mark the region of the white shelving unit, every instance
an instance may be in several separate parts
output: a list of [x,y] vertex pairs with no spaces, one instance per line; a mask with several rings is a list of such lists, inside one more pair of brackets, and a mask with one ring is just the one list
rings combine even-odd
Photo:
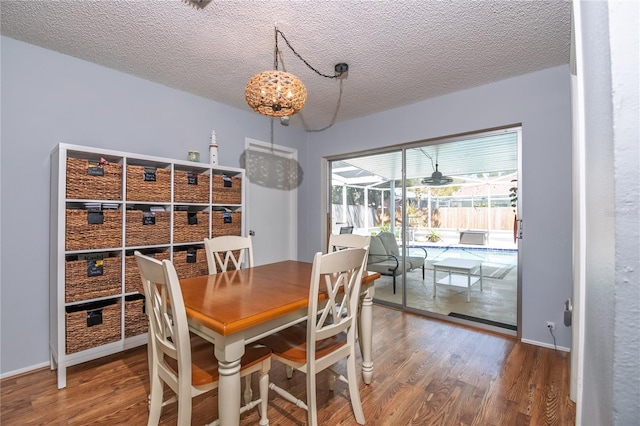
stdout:
[[147,343],[147,316],[141,311],[144,303],[140,280],[132,253],[136,250],[173,261],[180,278],[207,273],[207,264],[203,246],[203,238],[224,235],[245,235],[243,207],[245,203],[245,173],[243,169],[209,165],[205,164],[60,143],[51,154],[50,264],[50,367],[58,370],[58,388],[65,388],[67,367],[142,345]]

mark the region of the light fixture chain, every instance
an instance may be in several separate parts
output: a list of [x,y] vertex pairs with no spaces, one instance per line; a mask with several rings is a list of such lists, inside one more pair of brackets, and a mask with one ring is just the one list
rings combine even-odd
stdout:
[[276,26],[275,31],[275,41],[274,60],[274,66],[275,70],[278,70],[278,30]]
[[[298,58],[302,61],[312,70],[319,75],[326,78],[338,78],[342,73],[335,75],[330,75],[324,74],[313,67],[298,53],[296,51],[291,45],[285,36],[284,33],[276,28],[276,50],[277,48],[277,34],[279,33],[285,41],[287,45]],[[277,59],[276,61],[276,70],[277,68]]]

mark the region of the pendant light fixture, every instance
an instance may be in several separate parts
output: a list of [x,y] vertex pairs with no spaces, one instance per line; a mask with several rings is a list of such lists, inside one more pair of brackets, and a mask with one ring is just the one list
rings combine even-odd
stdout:
[[194,7],[198,9],[202,9],[208,5],[212,0],[183,0],[183,2]]
[[274,70],[267,71],[256,74],[250,79],[245,88],[245,97],[247,102],[252,109],[260,114],[277,117],[291,116],[300,111],[304,106],[307,96],[306,88],[300,79],[292,74],[278,70],[278,30],[275,26]]
[[304,107],[307,97],[307,91],[305,86],[299,78],[294,75],[278,69],[278,36],[280,35],[295,55],[320,76],[328,78],[345,78],[349,66],[343,62],[335,66],[336,75],[325,75],[314,68],[295,51],[282,32],[275,27],[274,70],[267,71],[256,74],[247,83],[245,89],[245,98],[250,107],[255,111],[261,114],[274,117],[288,117],[297,113]]

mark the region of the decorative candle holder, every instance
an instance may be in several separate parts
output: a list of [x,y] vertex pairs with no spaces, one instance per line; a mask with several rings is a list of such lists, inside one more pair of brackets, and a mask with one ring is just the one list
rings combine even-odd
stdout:
[[201,161],[200,160],[200,155],[199,151],[191,150],[187,152],[189,153],[188,154],[187,157],[188,161],[197,162]]

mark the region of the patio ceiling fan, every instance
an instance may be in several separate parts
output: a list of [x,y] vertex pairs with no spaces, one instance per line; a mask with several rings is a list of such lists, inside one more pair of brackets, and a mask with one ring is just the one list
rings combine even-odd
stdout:
[[423,178],[421,182],[426,185],[435,186],[444,185],[453,182],[453,178],[448,176],[444,176],[438,169],[438,165],[436,162],[435,166],[435,170],[430,177]]
[[[439,186],[447,184],[453,182],[453,178],[448,176],[444,176],[438,169],[438,163],[437,150],[436,153],[436,158],[435,169],[431,176],[423,178],[420,182],[424,185],[433,186]],[[431,161],[432,169],[434,164],[433,159],[430,155],[421,148],[422,153]]]

